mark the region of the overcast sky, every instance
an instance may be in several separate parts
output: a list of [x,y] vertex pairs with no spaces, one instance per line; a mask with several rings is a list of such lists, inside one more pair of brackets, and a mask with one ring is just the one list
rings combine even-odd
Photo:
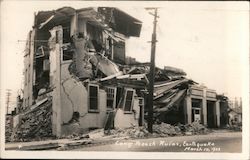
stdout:
[[77,9],[92,6],[115,6],[135,17],[143,22],[141,34],[140,38],[129,38],[127,45],[127,55],[134,57],[138,60],[144,62],[149,62],[150,58],[150,43],[147,42],[151,40],[153,17],[142,7],[159,7],[159,16],[157,28],[157,37],[158,41],[156,49],[156,65],[160,67],[171,66],[183,69],[187,73],[187,77],[192,79],[197,82],[217,91],[219,94],[224,93],[230,97],[241,97],[244,88],[248,87],[245,82],[249,79],[243,77],[248,75],[249,29],[249,2],[168,2],[116,2],[72,2],[63,1],[59,2],[55,1],[24,1],[20,2],[16,1],[3,1],[1,7],[1,97],[3,102],[5,98],[5,91],[7,88],[12,90],[12,96],[11,101],[14,103],[17,92],[22,86],[23,78],[23,57],[26,37],[34,22],[34,12],[45,10],[54,10],[64,6],[70,6]]

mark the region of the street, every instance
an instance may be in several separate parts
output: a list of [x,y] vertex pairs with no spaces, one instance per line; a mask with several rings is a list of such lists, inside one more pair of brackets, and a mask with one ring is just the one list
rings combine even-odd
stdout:
[[242,137],[241,132],[228,132],[226,133],[213,133],[206,135],[180,136],[182,137],[169,137],[153,138],[147,139],[125,140],[118,140],[111,144],[106,144],[91,146],[84,146],[81,148],[73,149],[79,151],[131,151],[164,152],[231,152],[229,153],[241,152],[242,148]]

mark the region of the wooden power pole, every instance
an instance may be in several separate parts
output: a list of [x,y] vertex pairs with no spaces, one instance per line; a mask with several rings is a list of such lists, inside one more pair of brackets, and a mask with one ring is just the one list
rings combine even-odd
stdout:
[[148,102],[148,130],[151,134],[153,131],[153,100],[154,86],[155,68],[155,58],[156,42],[157,42],[156,37],[156,31],[157,17],[158,19],[157,12],[157,8],[147,8],[150,9],[154,9],[154,13],[153,14],[151,13],[154,17],[152,38],[151,45],[151,54],[150,69],[149,82],[149,86],[148,91],[149,89]]

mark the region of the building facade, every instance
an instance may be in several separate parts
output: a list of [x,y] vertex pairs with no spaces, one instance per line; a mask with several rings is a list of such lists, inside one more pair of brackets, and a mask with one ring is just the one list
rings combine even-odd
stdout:
[[207,88],[204,86],[199,86],[193,85],[189,88],[189,92],[186,97],[185,100],[186,107],[185,108],[185,118],[187,123],[191,123],[195,121],[198,121],[205,125],[209,127],[220,127],[220,101],[216,98],[217,95],[215,91]]

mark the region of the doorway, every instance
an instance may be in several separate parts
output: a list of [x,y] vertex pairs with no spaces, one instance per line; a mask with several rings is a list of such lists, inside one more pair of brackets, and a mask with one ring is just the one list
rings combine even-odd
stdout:
[[192,122],[197,122],[201,123],[202,121],[202,100],[200,99],[196,99],[192,98]]
[[215,106],[216,108],[215,101],[207,101],[207,123],[209,128],[215,128],[216,126],[216,111]]

